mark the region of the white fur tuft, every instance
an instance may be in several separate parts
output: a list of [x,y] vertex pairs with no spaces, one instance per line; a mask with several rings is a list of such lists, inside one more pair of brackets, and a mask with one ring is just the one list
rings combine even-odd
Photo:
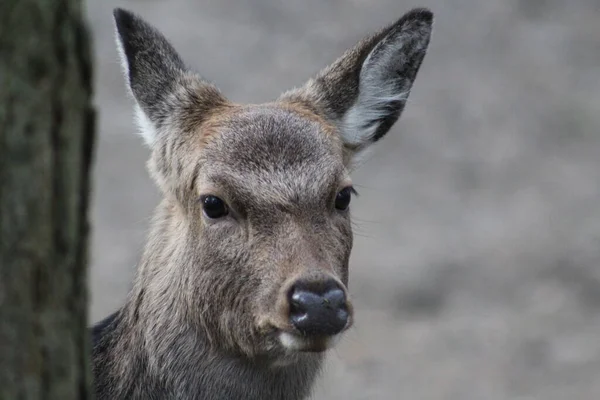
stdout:
[[[301,336],[286,332],[281,332],[279,336],[279,340],[280,342],[286,350],[294,352],[295,351],[301,351],[305,349],[310,345],[310,341],[305,338]],[[327,338],[325,343],[326,348],[331,348],[340,341],[341,334],[337,334]]]
[[284,348],[288,350],[294,351],[298,351],[302,349],[306,346],[305,340],[302,339],[302,337],[286,332],[281,332],[279,336],[280,341]]
[[152,146],[154,144],[157,134],[155,126],[144,112],[136,101],[135,108],[135,120],[137,124],[139,131],[138,133],[141,135],[148,146]]
[[379,126],[379,123],[374,123],[369,126],[365,127],[370,121],[375,121],[383,119],[389,112],[388,107],[390,102],[406,101],[408,94],[407,92],[387,95],[382,94],[389,90],[384,86],[385,82],[379,82],[379,85],[366,83],[360,85],[360,90],[359,95],[354,105],[345,114],[342,121],[342,132],[345,142],[352,145],[360,145],[369,142]]

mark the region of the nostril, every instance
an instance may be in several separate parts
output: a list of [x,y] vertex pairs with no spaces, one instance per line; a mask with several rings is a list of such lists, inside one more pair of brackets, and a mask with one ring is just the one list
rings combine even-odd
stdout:
[[311,309],[319,306],[323,299],[323,297],[315,293],[306,291],[293,291],[292,295],[290,299],[290,303],[291,313],[303,313],[307,312]]
[[328,306],[332,308],[345,308],[346,301],[346,297],[344,292],[340,289],[334,289],[327,292],[323,295],[323,299]]

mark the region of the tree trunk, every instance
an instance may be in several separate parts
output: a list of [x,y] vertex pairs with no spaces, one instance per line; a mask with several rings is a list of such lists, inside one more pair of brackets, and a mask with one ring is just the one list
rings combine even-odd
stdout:
[[94,131],[94,115],[91,103],[91,58],[88,34],[84,23],[81,0],[0,0],[0,399],[84,399],[90,397],[89,336],[87,329],[87,279],[86,267],[89,183]]

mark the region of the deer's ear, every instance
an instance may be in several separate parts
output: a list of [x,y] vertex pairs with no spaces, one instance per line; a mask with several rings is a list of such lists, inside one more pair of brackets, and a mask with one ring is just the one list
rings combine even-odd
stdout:
[[[180,122],[184,125],[201,118],[202,112],[226,101],[217,89],[186,68],[181,58],[165,37],[155,28],[131,12],[117,8],[113,12],[116,29],[116,40],[127,85],[136,102],[136,116],[142,135],[147,143],[152,145],[162,133],[171,129],[175,123]],[[194,113],[185,116],[185,111]]]
[[307,83],[304,87],[290,91],[282,96],[283,100],[303,102],[321,113],[338,127],[347,148],[354,153],[361,150],[384,136],[400,116],[427,50],[432,30],[433,15],[428,9],[415,9],[406,14],[396,22],[376,34],[366,38]]

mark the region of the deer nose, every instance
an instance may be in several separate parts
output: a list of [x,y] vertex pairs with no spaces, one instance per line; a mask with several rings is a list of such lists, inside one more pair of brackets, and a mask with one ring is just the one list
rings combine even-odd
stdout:
[[294,327],[304,335],[334,335],[342,331],[346,326],[348,322],[349,316],[345,291],[340,286],[337,282],[332,279],[320,284],[313,284],[300,282],[295,284],[291,289],[289,294],[290,312],[290,320]]

